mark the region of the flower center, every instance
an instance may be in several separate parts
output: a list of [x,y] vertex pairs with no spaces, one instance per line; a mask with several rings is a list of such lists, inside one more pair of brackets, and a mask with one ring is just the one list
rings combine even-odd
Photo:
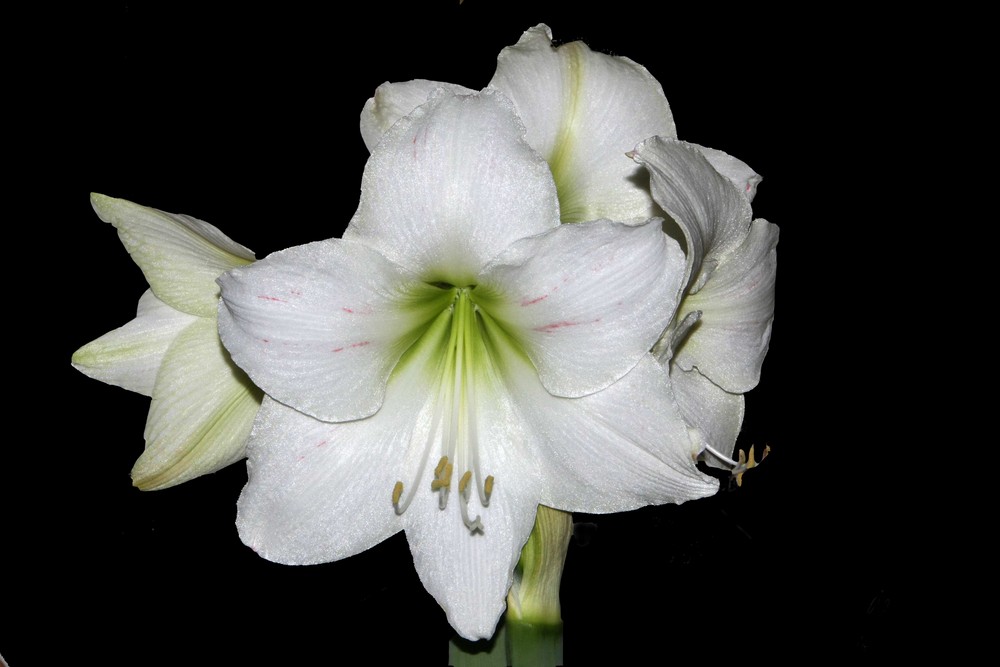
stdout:
[[[447,508],[456,473],[458,477],[457,486],[462,520],[471,533],[484,532],[481,516],[470,517],[469,503],[475,488],[481,506],[487,508],[495,481],[492,475],[483,477],[480,467],[478,445],[476,384],[488,356],[482,334],[482,317],[471,297],[472,287],[446,287],[454,291],[454,299],[425,333],[428,343],[437,347],[428,371],[435,375],[436,393],[428,440],[424,445],[417,474],[420,478],[433,450],[439,449],[439,458],[429,490],[437,495],[440,510]],[[397,515],[401,515],[419,491],[414,484],[405,498],[403,481],[397,481],[392,491],[392,501]]]

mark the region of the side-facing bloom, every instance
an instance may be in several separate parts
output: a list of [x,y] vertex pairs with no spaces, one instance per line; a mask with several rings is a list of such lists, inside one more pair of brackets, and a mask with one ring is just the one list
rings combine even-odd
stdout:
[[151,287],[141,296],[135,319],[78,349],[72,357],[73,366],[90,377],[152,397],[145,430],[145,448],[132,469],[133,484],[144,491],[165,488],[217,470],[244,458],[246,441],[262,396],[242,371],[232,363],[218,336],[217,321],[219,289],[215,279],[226,270],[251,263],[255,255],[209,224],[186,215],[176,215],[98,194],[91,194],[91,203],[100,218],[116,227],[119,237]]
[[[644,67],[627,58],[597,53],[578,41],[553,47],[550,28],[542,24],[526,31],[517,43],[500,51],[496,73],[489,85],[510,97],[527,128],[527,142],[547,160],[556,182],[563,223],[603,218],[632,223],[663,215],[665,233],[686,244],[689,274],[703,263],[707,269],[686,279],[682,306],[655,352],[676,382],[675,391],[694,440],[705,450],[707,462],[714,465],[732,453],[744,414],[743,393],[756,385],[769,338],[773,309],[776,227],[763,223],[751,232],[749,206],[761,177],[741,161],[715,149],[685,143],[683,151],[699,155],[692,170],[660,168],[657,156],[677,136],[670,107],[659,83]],[[383,84],[365,105],[361,117],[361,132],[370,150],[377,144],[383,132],[435,90],[470,91],[454,84],[419,80]],[[704,198],[715,195],[721,177],[741,196],[725,210],[704,206]],[[721,260],[730,267],[713,280],[710,270]],[[706,231],[719,227],[729,230],[725,238]],[[739,378],[719,370],[744,368]],[[632,150],[651,137],[659,137],[639,151]],[[683,200],[695,206],[691,211],[678,203]],[[667,184],[667,178],[684,179]]]
[[693,428],[692,437],[702,439],[708,465],[732,467],[732,450],[742,422],[743,394],[756,386],[769,344],[773,317],[778,227],[761,219],[753,220],[750,202],[754,191],[750,183],[724,176],[706,158],[703,148],[675,140],[655,137],[644,142],[631,154],[650,171],[652,195],[683,231],[687,249],[684,296],[672,323],[653,350],[662,363],[670,369],[682,413]]
[[668,375],[649,351],[675,312],[686,260],[677,243],[661,233],[659,219],[628,225],[604,220],[560,226],[558,195],[547,162],[524,141],[525,130],[508,98],[496,90],[470,95],[439,93],[398,121],[377,141],[364,173],[360,205],[343,237],[292,248],[221,276],[220,335],[235,360],[266,393],[248,448],[249,481],[239,500],[237,524],[242,539],[265,558],[289,564],[322,563],[359,553],[403,529],[421,579],[461,636],[474,639],[492,636],[522,547],[530,533],[538,503],[566,511],[612,512],[712,495],[718,483],[695,468],[696,454],[677,411]]

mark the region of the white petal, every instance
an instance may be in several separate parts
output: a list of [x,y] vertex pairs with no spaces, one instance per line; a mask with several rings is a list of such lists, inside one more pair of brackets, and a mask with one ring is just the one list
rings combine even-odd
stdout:
[[562,396],[581,396],[606,387],[630,370],[650,349],[674,314],[686,260],[678,245],[661,231],[661,220],[654,219],[644,225],[632,226],[604,221],[562,226],[553,231],[514,243],[482,272],[474,299],[522,344],[549,392]]
[[692,144],[698,148],[714,168],[721,174],[726,177],[747,197],[748,201],[752,202],[755,195],[758,184],[762,181],[762,177],[740,160],[722,151]]
[[157,373],[167,349],[178,333],[198,318],[176,310],[156,298],[148,289],[139,300],[136,318],[125,325],[106,334],[82,347],[73,354],[72,365],[89,377],[151,397]]
[[509,101],[499,93],[488,91],[476,95],[453,96],[442,93],[394,125],[376,146],[365,168],[360,205],[343,237],[371,245],[394,262],[409,269],[428,282],[446,282],[458,286],[469,286],[485,263],[517,239],[556,227],[559,222],[555,188],[547,165],[523,140],[524,130]]
[[680,226],[687,240],[689,285],[691,292],[695,292],[705,284],[721,257],[729,252],[743,241],[751,221],[751,210],[749,202],[730,180],[720,174],[707,160],[698,148],[686,143],[659,137],[653,137],[639,145],[634,152],[637,160],[646,166],[650,173],[650,183],[654,199]]
[[337,560],[362,552],[394,534],[402,528],[391,501],[392,488],[399,477],[408,434],[414,429],[417,408],[409,404],[422,399],[413,392],[398,392],[387,399],[387,407],[371,418],[345,423],[324,423],[265,397],[247,448],[249,480],[238,501],[237,527],[242,540],[265,559],[286,564],[311,564]]
[[176,215],[98,194],[91,194],[91,202],[99,217],[115,227],[123,244],[142,271],[155,295],[170,306],[190,314],[214,318],[219,292],[215,279],[226,270],[252,262],[254,258],[252,252],[228,238],[212,225],[185,215]]
[[372,151],[387,130],[401,118],[409,114],[418,106],[426,102],[432,93],[440,89],[456,94],[470,94],[476,91],[455,84],[420,79],[411,81],[394,83],[386,82],[378,87],[373,97],[368,99],[361,114],[360,127],[362,136],[368,150]]
[[357,242],[331,239],[275,253],[249,267],[233,270],[219,278],[224,298],[219,310],[219,331],[234,360],[269,396],[310,415],[330,422],[370,416],[381,405],[387,379],[397,361],[433,317],[446,308],[450,298],[448,291],[424,284],[374,250]]
[[[707,379],[696,370],[685,371],[672,364],[670,371],[670,378],[681,414],[685,421],[696,433],[692,434],[692,438],[697,438],[731,459],[744,416],[744,398],[742,394],[734,394],[725,391]],[[707,465],[729,470],[731,466],[723,465],[717,458],[706,453],[701,457]]]
[[525,32],[516,45],[504,49],[499,56],[497,71],[490,85],[503,91],[512,99],[528,131],[528,142],[546,158],[552,168],[559,194],[563,221],[580,221],[606,218],[620,221],[645,220],[656,214],[641,170],[624,155],[638,143],[654,135],[675,137],[676,133],[670,109],[660,85],[645,68],[628,59],[593,52],[584,43],[577,41],[554,48],[551,44],[551,33],[547,26],[539,25]]
[[605,390],[578,399],[558,398],[550,395],[524,370],[511,372],[510,394],[523,418],[531,427],[525,445],[547,483],[542,488],[539,503],[567,511],[597,513],[625,511],[648,505],[678,503],[715,494],[718,482],[698,471],[695,460],[700,450],[691,440],[673,398],[668,375],[650,355],[646,355],[631,372]]
[[[506,608],[505,599],[513,579],[513,571],[519,559],[521,550],[532,529],[537,505],[536,492],[532,488],[521,485],[517,479],[501,479],[497,484],[484,518],[483,533],[471,534],[459,516],[458,506],[462,499],[453,496],[444,512],[432,499],[415,503],[402,515],[415,567],[425,587],[444,609],[450,624],[462,636],[471,640],[486,639],[492,636],[500,616]],[[422,483],[431,484],[429,477]]]
[[[540,479],[537,502],[557,509],[597,513],[624,511],[651,504],[675,503],[710,495],[717,489],[716,481],[697,470],[695,460],[701,448],[691,441],[675,404],[667,372],[648,354],[641,358],[634,369],[608,388],[581,398],[554,397],[543,387],[531,362],[519,353],[515,343],[486,325],[490,361],[495,369],[493,382],[477,390],[480,450],[483,455],[482,474],[494,474],[498,490],[515,485],[528,489]],[[489,514],[483,518],[488,530]]]
[[152,401],[145,429],[146,448],[133,467],[132,476],[134,485],[145,490],[166,488],[220,469],[243,458],[245,446],[262,395],[230,360],[220,341],[214,318],[198,318],[178,335],[166,353],[153,390]]
[[755,220],[742,244],[720,259],[716,270],[698,293],[687,296],[682,302],[678,317],[682,318],[688,312],[701,311],[701,317],[674,353],[674,362],[686,370],[696,367],[714,382],[730,392],[741,393],[750,390],[758,383],[762,363],[768,349],[773,318],[778,227],[763,220]]

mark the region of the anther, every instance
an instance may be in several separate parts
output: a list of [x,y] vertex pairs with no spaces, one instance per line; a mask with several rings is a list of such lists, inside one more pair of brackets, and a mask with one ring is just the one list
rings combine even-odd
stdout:
[[401,511],[399,507],[399,502],[402,495],[403,489],[403,484],[401,481],[397,481],[394,486],[392,493],[392,503],[396,510],[397,514],[401,514]]
[[[440,491],[439,500],[439,506],[442,510],[447,507],[448,491],[449,491],[453,472],[453,464],[448,461],[447,457],[442,457],[441,461],[436,469],[436,472],[440,470],[438,478],[432,481],[431,488],[432,491]],[[444,464],[442,469],[442,463]]]
[[484,484],[485,502],[483,502],[483,506],[487,506],[493,490],[494,482],[494,477],[490,474],[486,479]]
[[431,487],[432,491],[436,491],[450,486],[452,464],[450,464],[447,456],[443,456],[440,460],[435,469],[435,478],[432,482]]
[[469,470],[464,473],[459,482],[459,493],[465,496],[468,485],[473,473]]
[[440,477],[443,471],[448,463],[448,456],[442,456],[434,470],[436,478]]
[[758,463],[754,458],[755,454],[754,450],[754,446],[751,446],[748,458],[742,450],[739,451],[739,457],[738,466],[732,472],[736,479],[737,486],[741,486],[743,474],[749,470],[758,466],[766,457],[770,451],[769,445],[764,448],[760,461]]
[[443,471],[438,478],[432,481],[431,489],[434,491],[444,488],[449,488],[451,481],[453,471],[453,467],[451,463],[447,463],[444,467]]

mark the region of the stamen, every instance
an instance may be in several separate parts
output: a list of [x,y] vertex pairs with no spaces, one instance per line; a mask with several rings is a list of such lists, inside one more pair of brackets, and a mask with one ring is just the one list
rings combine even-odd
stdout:
[[433,480],[431,486],[431,491],[440,491],[439,500],[439,506],[443,511],[447,506],[448,494],[449,493],[453,470],[453,464],[447,461],[447,456],[442,458],[446,462],[444,468],[437,479]]
[[[455,300],[441,317],[448,318],[447,342],[442,346],[443,358],[439,358],[433,371],[439,379],[433,415],[417,473],[417,480],[421,479],[432,450],[438,451],[440,457],[430,483],[431,493],[438,493],[439,509],[446,510],[454,472],[459,470],[458,491],[462,521],[471,534],[485,532],[480,515],[471,516],[469,504],[474,486],[482,507],[488,506],[495,482],[492,474],[483,479],[479,458],[476,390],[484,361],[490,363],[481,338],[483,334],[478,308],[469,297],[470,288],[455,289]],[[418,487],[425,494],[427,489],[419,484],[404,485],[403,481],[397,481],[392,491],[392,502],[398,516],[404,512],[417,494]]]
[[745,458],[744,452],[740,449],[739,456],[739,466],[733,472],[738,486],[742,486],[742,478],[744,473],[749,470],[758,466],[766,457],[770,451],[769,445],[766,445],[763,451],[760,462],[754,461],[754,446],[751,446],[748,459]]
[[[441,418],[439,411],[435,416],[428,436],[428,440],[423,449],[420,462],[416,474],[418,480],[423,474],[432,446],[434,435],[440,424]],[[393,492],[393,502],[397,515],[404,513],[415,496],[419,485],[414,484],[411,490],[401,505],[397,504],[397,487],[401,495],[403,488],[402,481],[398,481],[394,487]]]
[[[474,473],[477,483],[481,483],[483,479],[480,467],[478,443],[478,425],[474,411],[469,420],[469,441],[472,445],[472,460]],[[476,406],[476,383],[473,374],[473,365],[472,360],[473,350],[469,349],[467,353],[470,358],[467,365],[469,376],[467,383],[470,404]],[[477,490],[480,500],[480,504],[484,507],[488,506],[490,493],[492,489],[492,475],[484,483],[489,486],[489,491],[480,490],[477,484]],[[474,327],[479,331],[482,317],[479,307],[475,304],[473,308]]]

